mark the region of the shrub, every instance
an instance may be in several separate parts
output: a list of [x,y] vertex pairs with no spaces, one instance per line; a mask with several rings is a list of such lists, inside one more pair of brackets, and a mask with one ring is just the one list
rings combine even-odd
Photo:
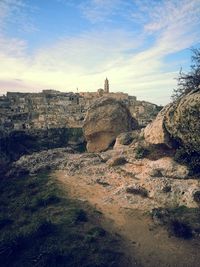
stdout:
[[171,186],[167,185],[163,187],[162,190],[163,193],[167,193],[171,192],[172,189]]
[[86,212],[82,209],[77,208],[73,208],[69,210],[68,213],[68,218],[71,222],[72,223],[87,222],[88,220]]
[[61,199],[57,196],[53,194],[49,194],[51,195],[47,195],[42,197],[38,199],[35,199],[34,203],[33,203],[35,207],[46,207],[46,206],[59,203]]
[[184,73],[181,68],[179,73],[179,77],[177,79],[178,83],[177,85],[177,89],[174,89],[173,96],[172,94],[172,99],[175,100],[179,99],[183,96],[194,90],[195,90],[199,91],[200,89],[199,87],[200,83],[200,48],[195,48],[197,49],[192,49],[192,58],[191,56],[192,62],[191,67],[189,72],[188,73]]
[[148,191],[144,188],[140,186],[136,187],[130,186],[132,187],[127,187],[126,190],[127,193],[139,195],[143,197],[148,197]]
[[96,238],[98,237],[102,237],[106,235],[106,231],[102,228],[97,226],[95,227],[94,227],[88,231],[88,235],[92,236]]
[[193,236],[191,227],[187,224],[178,220],[173,220],[175,221],[171,221],[170,225],[170,229],[169,229],[171,233],[177,237],[187,239],[193,238],[191,237]]
[[188,148],[184,147],[179,147],[176,151],[174,158],[178,163],[187,165],[189,169],[189,174],[192,175],[200,175],[200,153],[197,152]]
[[51,234],[55,231],[55,225],[51,222],[47,220],[44,220],[40,222],[37,227],[35,233],[35,235],[39,237],[43,237],[47,236]]
[[141,146],[140,146],[136,148],[135,153],[135,157],[136,159],[140,159],[144,158],[149,154],[149,150],[148,149]]
[[115,157],[109,160],[108,163],[110,167],[112,167],[126,164],[127,162],[126,158],[121,156],[122,157]]
[[167,229],[170,234],[179,238],[189,239],[193,237],[199,237],[200,229],[200,220],[199,222],[200,214],[200,209],[198,208],[188,208],[185,206],[177,206],[179,207],[171,208],[157,208],[153,209],[151,214],[153,219],[155,223],[158,223],[166,226]]

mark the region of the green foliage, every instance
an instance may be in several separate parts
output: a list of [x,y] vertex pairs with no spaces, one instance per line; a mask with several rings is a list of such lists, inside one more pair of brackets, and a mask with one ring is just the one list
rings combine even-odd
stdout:
[[189,167],[190,175],[200,175],[200,153],[197,152],[185,147],[181,147],[177,149],[175,155],[174,154],[174,159],[181,164],[184,164],[188,166]]
[[200,87],[200,48],[196,48],[198,49],[192,49],[192,58],[191,56],[192,62],[191,67],[189,72],[188,73],[184,73],[181,68],[179,73],[179,77],[177,79],[178,83],[177,85],[177,89],[174,89],[173,96],[172,94],[172,99],[175,100],[179,99],[183,96],[194,90],[197,91],[199,91],[200,90],[199,85]]
[[136,148],[135,153],[135,157],[136,159],[140,159],[144,158],[149,154],[149,150],[147,148],[140,146]]
[[94,223],[90,221],[90,213],[92,213],[91,218],[96,217],[92,210],[88,207],[80,207],[80,203],[68,199],[64,193],[49,175],[44,173],[36,176],[16,178],[2,179],[0,185],[0,249],[0,266],[5,267],[20,267],[24,266],[53,267],[57,266],[70,267],[72,266],[77,267],[119,267],[122,255],[116,251],[119,249],[115,246],[110,249],[110,245],[114,240],[109,234],[105,235],[104,230],[100,228]]

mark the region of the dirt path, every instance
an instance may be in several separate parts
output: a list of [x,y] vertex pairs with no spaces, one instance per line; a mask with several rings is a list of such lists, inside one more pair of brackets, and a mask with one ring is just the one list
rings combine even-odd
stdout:
[[[196,267],[200,266],[200,245],[195,241],[190,241],[180,240],[173,237],[169,238],[167,232],[161,227],[154,226],[149,216],[141,211],[131,209],[131,207],[123,207],[121,203],[112,198],[108,194],[109,191],[104,186],[97,183],[89,183],[87,177],[73,176],[67,175],[65,171],[58,171],[56,174],[57,179],[66,190],[71,198],[80,199],[84,201],[87,201],[98,210],[104,214],[105,219],[103,222],[103,226],[108,230],[117,233],[122,236],[125,241],[124,245],[129,257],[135,258],[143,267]],[[132,263],[131,266],[125,266],[127,267],[136,266]]]

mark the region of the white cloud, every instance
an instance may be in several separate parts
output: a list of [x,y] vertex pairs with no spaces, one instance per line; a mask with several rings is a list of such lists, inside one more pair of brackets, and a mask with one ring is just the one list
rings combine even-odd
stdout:
[[[91,91],[103,86],[103,80],[107,75],[110,80],[112,91],[124,91],[142,98],[159,104],[167,103],[170,99],[171,91],[175,86],[176,82],[174,78],[179,70],[171,66],[171,71],[165,71],[170,68],[165,61],[165,56],[178,52],[195,44],[200,41],[200,21],[198,18],[200,11],[200,0],[164,1],[153,1],[149,8],[149,1],[137,1],[134,2],[138,5],[137,14],[133,14],[130,19],[137,17],[137,23],[141,17],[144,29],[140,35],[136,35],[132,32],[125,30],[108,29],[107,31],[99,31],[95,29],[91,31],[86,31],[74,37],[67,37],[55,41],[54,45],[47,47],[42,47],[32,55],[28,54],[26,49],[27,45],[25,41],[14,38],[10,39],[0,36],[0,84],[2,88],[7,85],[9,89],[17,87],[22,90],[28,89],[28,90],[49,88],[53,88],[63,90],[76,90],[76,86],[83,90]],[[87,1],[88,7],[81,6],[83,14],[89,19],[93,21],[109,19],[109,16],[115,12],[119,12],[119,7],[123,1],[117,0]],[[136,52],[138,48],[142,47],[146,33],[147,38],[151,35],[155,40],[152,45],[139,52]],[[144,20],[144,14],[148,18]]]
[[111,19],[110,18],[110,16],[117,13],[119,6],[124,2],[121,0],[84,0],[79,6],[84,16],[93,23],[100,22]]
[[0,34],[5,33],[7,24],[10,23],[16,28],[16,31],[31,32],[36,31],[37,29],[34,24],[30,17],[30,13],[38,9],[34,6],[29,5],[27,1],[25,0],[0,0]]

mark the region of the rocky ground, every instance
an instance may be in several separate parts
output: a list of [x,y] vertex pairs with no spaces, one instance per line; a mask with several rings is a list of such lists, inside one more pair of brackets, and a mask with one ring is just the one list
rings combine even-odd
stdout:
[[109,202],[114,200],[120,203],[124,207],[129,207],[142,210],[151,210],[160,207],[175,207],[183,205],[189,207],[198,207],[198,203],[194,198],[195,193],[199,191],[199,187],[200,183],[198,177],[189,177],[187,167],[176,163],[173,158],[165,155],[159,159],[153,160],[146,158],[137,159],[136,149],[129,146],[122,146],[114,149],[99,153],[75,153],[70,149],[57,149],[49,150],[24,156],[14,163],[10,171],[7,175],[20,172],[32,174],[45,170],[63,170],[67,175],[78,177],[77,182],[78,187],[79,181],[85,179],[88,184],[98,184],[104,187],[106,192],[105,197],[105,201]]
[[139,156],[135,144],[121,145],[118,138],[114,149],[98,153],[76,153],[71,149],[56,149],[39,152],[24,156],[14,163],[7,176],[15,174],[28,173],[33,176],[37,173],[47,170],[56,171],[55,174],[57,181],[68,193],[70,197],[84,202],[88,202],[106,216],[103,225],[107,230],[121,235],[125,241],[123,245],[129,256],[134,255],[133,263],[135,259],[144,267],[163,266],[193,266],[197,267],[199,261],[198,254],[199,248],[198,241],[193,240],[189,241],[179,240],[173,237],[169,238],[167,233],[164,228],[160,226],[160,222],[155,215],[153,222],[150,215],[154,208],[167,207],[171,208],[183,205],[189,207],[198,207],[198,203],[194,199],[194,195],[199,189],[199,181],[196,176],[188,178],[188,171],[187,167],[176,163],[171,156],[166,153],[158,159],[153,157],[145,157],[141,158],[141,153]]

